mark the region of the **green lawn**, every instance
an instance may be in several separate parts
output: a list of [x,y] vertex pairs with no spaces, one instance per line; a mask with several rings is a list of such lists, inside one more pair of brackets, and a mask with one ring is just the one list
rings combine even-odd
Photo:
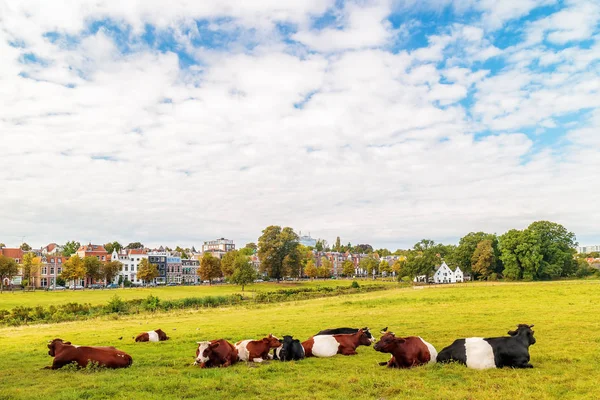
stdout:
[[[237,293],[242,293],[240,286],[222,284],[224,285],[179,286],[169,287],[111,289],[93,290],[89,289],[74,291],[69,290],[52,292],[40,290],[32,292],[17,291],[13,292],[5,292],[0,294],[0,309],[11,309],[17,306],[33,306],[42,305],[46,306],[62,304],[71,302],[84,303],[90,303],[94,305],[105,304],[116,294],[124,300],[144,298],[152,294],[162,299],[175,299],[189,297],[201,297],[213,295],[227,295]],[[304,287],[350,285],[351,280],[318,280],[314,281],[271,283],[259,283],[246,286],[245,291],[249,293],[260,291],[271,291],[283,288],[296,287]],[[383,283],[393,285],[398,285],[394,282],[378,280],[365,280],[366,283]]]
[[[519,284],[477,285],[431,288],[416,290],[411,288],[286,303],[278,305],[264,304],[113,319],[109,318],[61,324],[0,328],[0,399],[80,399],[85,398],[158,399],[206,398],[213,399],[250,398],[273,399],[390,399],[395,398],[442,399],[600,399],[598,351],[600,347],[600,281]],[[369,347],[359,347],[357,356],[309,359],[291,363],[270,362],[262,365],[238,364],[231,368],[202,370],[192,366],[196,341],[223,338],[233,341],[248,338],[258,338],[271,332],[276,335],[292,334],[302,340],[326,327],[367,325],[377,330],[387,325],[398,335],[420,335],[440,350],[458,337],[504,335],[518,323],[535,324],[537,344],[530,348],[531,361],[535,368],[528,370],[471,370],[459,365],[434,365],[405,370],[390,370],[378,366],[377,362],[387,360],[390,355],[378,353]],[[47,354],[46,341],[59,336],[76,344],[99,345],[114,345],[132,355],[134,362],[132,368],[121,370],[81,371],[63,370],[59,371],[41,370],[52,361]],[[140,332],[161,327],[173,340],[161,343],[133,343],[132,336]]]

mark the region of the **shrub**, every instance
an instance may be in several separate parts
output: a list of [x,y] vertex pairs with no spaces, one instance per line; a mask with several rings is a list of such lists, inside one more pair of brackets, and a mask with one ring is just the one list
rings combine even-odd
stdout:
[[356,288],[356,289],[360,288],[360,286],[358,282],[354,280],[351,285],[352,288]]
[[153,312],[156,311],[160,303],[160,299],[156,296],[150,295],[147,298],[142,301],[141,305],[142,309]]
[[128,307],[126,302],[121,299],[118,295],[114,295],[110,301],[105,307],[105,310],[109,313],[119,313],[126,312]]

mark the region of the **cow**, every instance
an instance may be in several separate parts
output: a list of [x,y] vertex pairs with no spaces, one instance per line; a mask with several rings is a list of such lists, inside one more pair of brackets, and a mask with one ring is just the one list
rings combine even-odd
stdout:
[[260,340],[245,340],[237,342],[235,346],[238,352],[238,356],[241,361],[245,361],[262,362],[262,361],[271,359],[274,357],[269,354],[270,350],[282,346],[282,342],[276,337],[270,334],[268,336]]
[[367,332],[360,329],[355,334],[316,335],[301,343],[305,353],[305,357],[309,357],[313,356],[318,357],[331,357],[337,354],[348,355],[357,355],[356,348],[361,345],[368,346],[372,345],[372,338],[367,337]]
[[534,337],[533,325],[519,324],[516,329],[508,332],[510,336],[506,337],[483,338],[477,337],[456,340],[449,346],[443,349],[439,354],[437,360],[441,363],[445,363],[455,361],[465,365],[469,368],[478,369],[502,368],[506,366],[514,368],[534,368],[530,363],[529,347],[537,342]]
[[[357,333],[357,332],[362,329],[356,328],[350,328],[345,327],[341,328],[336,328],[326,329],[319,332],[313,336],[325,335],[348,334],[353,334]],[[372,335],[369,328],[365,326],[362,330],[373,343],[375,339]]]
[[304,349],[298,339],[293,339],[292,336],[287,335],[283,337],[283,345],[275,349],[273,358],[281,361],[285,361],[300,360],[304,358],[305,354]]
[[165,332],[160,329],[157,329],[157,330],[141,333],[136,337],[135,338],[135,342],[154,342],[165,341],[169,339],[166,334]]
[[66,342],[58,338],[49,342],[48,347],[49,349],[48,354],[54,358],[52,366],[47,366],[46,369],[59,369],[68,364],[76,363],[78,367],[85,368],[91,362],[103,367],[110,368],[125,368],[131,366],[133,361],[130,355],[111,346],[103,347],[81,346],[72,345],[71,342]]
[[391,353],[392,355],[389,361],[379,363],[379,365],[386,365],[391,368],[408,368],[429,363],[436,363],[437,352],[433,346],[419,337],[411,336],[402,338],[397,336],[392,332],[386,332],[374,346],[374,350],[384,353]]
[[238,361],[238,350],[230,343],[222,338],[218,340],[197,342],[198,346],[196,353],[196,359],[193,365],[198,365],[202,368],[217,367],[226,367],[230,366]]

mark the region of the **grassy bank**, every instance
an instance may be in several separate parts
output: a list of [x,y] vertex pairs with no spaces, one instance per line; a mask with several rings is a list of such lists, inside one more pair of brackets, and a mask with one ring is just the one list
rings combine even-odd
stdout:
[[[0,329],[0,399],[26,399],[37,397],[52,399],[108,398],[131,399],[233,398],[384,399],[401,398],[430,399],[503,399],[524,398],[547,399],[595,399],[600,397],[597,379],[600,373],[597,352],[600,341],[600,284],[593,281],[500,285],[475,285],[421,290],[403,289],[275,304],[258,304],[212,309],[174,311],[167,314],[132,316],[113,319],[107,317],[90,321]],[[231,341],[260,337],[271,332],[276,335],[292,334],[303,340],[323,328],[339,326],[368,326],[377,329],[387,326],[399,335],[418,335],[429,341],[439,350],[459,337],[503,335],[518,323],[535,324],[537,344],[531,347],[533,370],[470,370],[458,365],[420,367],[412,370],[387,370],[376,364],[390,357],[366,347],[359,347],[357,356],[306,360],[286,364],[275,362],[257,366],[240,364],[228,369],[202,370],[192,367],[196,341],[223,337]],[[134,359],[133,367],[125,370],[77,371],[52,371],[39,369],[52,363],[47,353],[46,341],[59,336],[76,344],[113,345],[130,353]],[[173,340],[161,343],[133,343],[132,336],[140,332],[161,327]]]

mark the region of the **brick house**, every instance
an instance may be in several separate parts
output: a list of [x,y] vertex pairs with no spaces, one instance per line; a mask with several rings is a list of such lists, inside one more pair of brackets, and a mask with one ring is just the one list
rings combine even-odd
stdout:
[[[3,247],[5,248],[0,248],[0,255],[13,259],[17,264],[21,264],[24,256],[25,252],[19,248],[9,248]],[[11,279],[5,278],[3,282],[5,286],[11,285],[20,285],[22,281],[22,272],[20,268],[16,275]]]
[[42,255],[41,260],[40,268],[38,274],[39,277],[36,283],[36,287],[45,288],[55,285],[57,280],[62,272],[63,265],[69,259],[61,255],[51,254],[46,255]]
[[182,269],[182,282],[185,284],[199,283],[200,279],[197,273],[198,268],[200,263],[198,259],[181,259]]

